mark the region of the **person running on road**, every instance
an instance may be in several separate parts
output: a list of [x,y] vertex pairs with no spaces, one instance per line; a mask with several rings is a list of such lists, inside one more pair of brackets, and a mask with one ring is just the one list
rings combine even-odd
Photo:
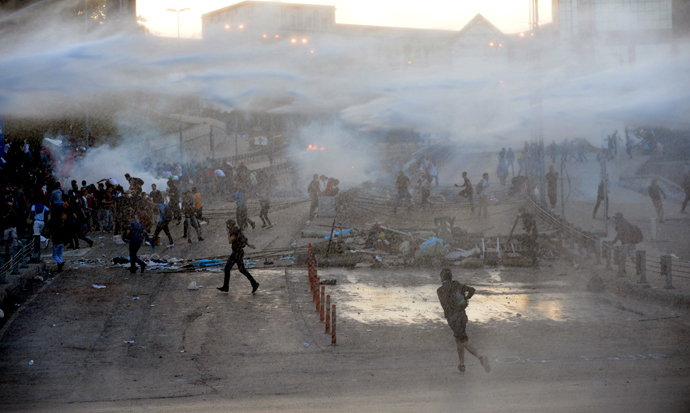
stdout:
[[155,230],[152,244],[155,246],[156,245],[161,231],[164,231],[169,240],[169,244],[166,248],[174,248],[174,242],[169,229],[169,223],[174,219],[174,214],[172,210],[168,204],[162,204],[163,208],[163,212],[161,214]]
[[194,207],[195,201],[193,194],[189,191],[185,191],[183,195],[182,203],[184,219],[185,217],[184,231],[186,235],[188,243],[192,243],[191,238],[191,232],[193,227],[197,231],[198,242],[204,241],[204,240],[200,226],[196,217],[196,212]]
[[240,227],[236,226],[236,222],[233,218],[226,221],[226,227],[228,234],[228,242],[232,247],[232,252],[228,259],[224,268],[224,282],[223,286],[216,288],[222,292],[228,292],[229,288],[230,272],[233,266],[236,264],[240,273],[244,275],[250,281],[252,288],[252,293],[256,292],[260,285],[245,268],[244,261],[244,250],[245,246],[256,249],[255,245],[249,244]]
[[136,273],[136,264],[140,265],[142,274],[145,272],[146,264],[136,255],[143,243],[145,238],[148,238],[146,231],[138,221],[134,220],[129,223],[124,237],[129,239],[130,265],[130,271],[132,274]]
[[[593,213],[592,219],[596,219],[596,215],[597,211],[601,204],[608,196],[607,190],[606,192],[605,189],[605,183],[603,179],[602,179],[599,184],[597,194],[597,199]],[[608,216],[604,218],[608,219]]]
[[648,193],[652,201],[657,213],[659,219],[659,223],[664,223],[664,215],[663,204],[661,200],[661,195],[663,195],[664,199],[668,199],[665,193],[658,184],[658,178],[653,178],[651,184],[648,188]]
[[486,372],[490,372],[489,360],[487,356],[483,355],[472,345],[468,342],[469,338],[466,332],[466,328],[468,320],[465,310],[468,305],[468,300],[475,294],[475,288],[460,283],[460,282],[452,280],[452,273],[450,269],[444,268],[440,274],[442,282],[442,286],[437,289],[437,294],[442,307],[447,321],[454,334],[460,364],[458,366],[459,372],[465,372],[464,357],[464,350],[466,349],[473,355],[479,359]]
[[405,172],[401,170],[396,180],[397,195],[393,212],[395,215],[397,212],[397,208],[401,198],[404,198],[408,209],[408,213],[410,213],[412,208],[412,201],[411,196],[408,189],[411,183],[410,179],[403,173]]
[[475,211],[475,207],[473,202],[473,198],[474,190],[470,181],[467,176],[467,172],[462,172],[462,176],[464,181],[463,185],[455,184],[455,187],[463,188],[459,195],[468,199],[470,206],[472,215]]

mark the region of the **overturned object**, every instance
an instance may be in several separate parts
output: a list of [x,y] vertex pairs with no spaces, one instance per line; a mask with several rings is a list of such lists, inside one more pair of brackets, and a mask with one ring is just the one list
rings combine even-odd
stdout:
[[445,257],[448,253],[447,249],[444,245],[442,239],[432,237],[428,239],[428,240],[421,244],[419,249],[415,253],[415,259],[424,258],[441,258]]

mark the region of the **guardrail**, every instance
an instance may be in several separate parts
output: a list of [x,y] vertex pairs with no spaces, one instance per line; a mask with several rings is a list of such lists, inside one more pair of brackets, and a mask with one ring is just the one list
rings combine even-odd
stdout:
[[[14,275],[19,274],[19,268],[28,268],[28,264],[29,260],[35,261],[34,253],[37,251],[40,253],[40,245],[36,245],[36,240],[18,239],[18,246],[12,248],[13,252],[9,254],[5,253],[0,256],[0,283],[6,283],[6,278],[7,274],[12,274]],[[38,260],[40,260],[40,255],[39,256]]]
[[673,277],[690,279],[690,264],[678,260],[674,261],[673,256],[666,254],[657,256],[650,254],[643,250],[635,251],[635,259],[627,260],[627,252],[622,245],[614,246],[609,242],[604,240],[607,234],[596,231],[584,231],[541,206],[529,196],[526,201],[528,207],[531,211],[554,229],[561,232],[562,238],[570,248],[575,248],[586,257],[593,255],[597,264],[601,264],[604,259],[606,270],[615,270],[617,276],[622,278],[627,275],[626,269],[631,269],[638,276],[636,283],[648,283],[646,275],[650,274],[665,278],[665,289],[674,289],[672,282]]

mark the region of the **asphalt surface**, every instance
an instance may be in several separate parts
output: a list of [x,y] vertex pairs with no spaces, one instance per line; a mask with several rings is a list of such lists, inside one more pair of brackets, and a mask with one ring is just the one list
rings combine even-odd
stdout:
[[[585,291],[586,275],[558,265],[536,270],[501,268],[456,272],[456,276],[479,290],[468,308],[470,341],[491,358],[492,370],[488,375],[473,356],[466,354],[467,373],[458,373],[454,342],[434,293],[439,283],[437,269],[321,269],[321,277],[336,279],[338,284],[327,288],[338,308],[338,346],[332,347],[311,301],[305,268],[254,270],[262,288],[253,296],[246,278],[233,275],[230,294],[222,294],[213,287],[221,284],[221,274],[212,272],[130,274],[123,269],[71,270],[47,283],[7,328],[0,343],[1,399],[2,411],[274,411],[568,411],[682,412],[690,406],[690,357],[687,352],[690,329],[686,313],[608,293],[596,294]],[[204,286],[197,291],[186,290],[192,280]],[[106,285],[104,289],[93,288],[91,284]]]

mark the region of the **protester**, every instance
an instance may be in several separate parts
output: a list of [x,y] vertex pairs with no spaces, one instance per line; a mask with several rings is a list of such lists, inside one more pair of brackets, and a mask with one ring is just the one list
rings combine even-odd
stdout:
[[482,216],[482,212],[484,212],[484,217],[488,219],[488,197],[489,177],[489,173],[484,173],[482,177],[482,181],[478,184],[477,189],[477,193],[479,196],[479,210],[478,217],[481,218]]
[[467,176],[467,172],[462,172],[462,176],[464,181],[463,185],[455,184],[455,187],[463,188],[459,195],[468,199],[470,206],[471,210],[471,214],[473,214],[475,210],[475,205],[474,207],[473,199],[474,189],[468,177]]
[[203,241],[202,233],[198,221],[196,217],[196,212],[194,207],[195,203],[193,194],[189,191],[184,191],[183,196],[182,203],[183,213],[185,220],[184,230],[188,243],[192,243],[191,238],[191,233],[192,227],[196,230],[198,238],[198,242]]
[[243,233],[241,227],[238,227],[235,220],[229,219],[226,223],[226,228],[228,235],[228,242],[232,247],[232,252],[228,259],[224,268],[224,281],[223,286],[216,288],[222,292],[229,292],[229,287],[230,273],[233,266],[237,264],[238,271],[246,277],[250,281],[252,288],[252,294],[256,292],[260,285],[245,268],[244,261],[244,248],[247,246],[253,249],[257,249],[254,245],[248,244],[248,240]]
[[490,372],[489,360],[487,356],[481,354],[474,346],[470,344],[466,329],[468,318],[465,310],[469,304],[469,301],[475,293],[475,289],[452,279],[452,273],[450,269],[444,268],[440,274],[442,282],[442,286],[437,289],[437,295],[443,309],[445,318],[454,334],[459,360],[458,368],[460,372],[466,372],[464,354],[465,348],[479,360],[486,372]]
[[657,212],[659,223],[664,223],[664,213],[663,204],[661,200],[661,195],[663,195],[664,199],[668,198],[662,188],[658,184],[658,179],[653,177],[651,184],[648,188],[648,193],[650,197]]
[[393,212],[395,215],[397,212],[397,208],[401,198],[404,198],[408,209],[408,213],[410,213],[412,208],[412,201],[411,196],[408,189],[411,183],[409,178],[405,175],[404,171],[401,170],[396,180],[397,195]]
[[559,174],[555,172],[554,167],[550,165],[549,171],[545,176],[547,184],[547,193],[550,204],[552,209],[556,208],[557,198],[557,185],[559,177]]
[[311,220],[314,218],[316,209],[318,208],[318,197],[321,191],[320,187],[319,178],[318,174],[314,174],[313,179],[308,186],[307,191],[311,201],[310,206],[309,219]]
[[[615,245],[620,240],[623,247],[623,257],[628,256],[634,264],[635,261],[636,245],[643,241],[643,235],[641,229],[625,219],[622,213],[618,212],[613,217],[616,232],[617,232],[616,236],[610,245]],[[623,271],[625,274],[625,269]]]
[[243,230],[247,227],[248,223],[251,225],[252,229],[255,229],[255,222],[248,217],[246,201],[245,195],[243,190],[242,185],[238,185],[233,197],[236,203],[236,214],[237,224],[239,228]]
[[136,265],[138,264],[141,268],[141,273],[144,273],[146,265],[137,255],[137,253],[141,247],[147,235],[145,230],[139,222],[134,220],[129,223],[125,233],[125,239],[129,239],[130,267],[130,273],[136,273]]
[[[596,217],[597,211],[603,201],[607,198],[608,198],[608,191],[605,190],[605,184],[604,179],[602,179],[599,184],[597,192],[597,199],[593,213],[592,218],[596,220]],[[608,219],[608,216],[606,216],[606,219]]]

